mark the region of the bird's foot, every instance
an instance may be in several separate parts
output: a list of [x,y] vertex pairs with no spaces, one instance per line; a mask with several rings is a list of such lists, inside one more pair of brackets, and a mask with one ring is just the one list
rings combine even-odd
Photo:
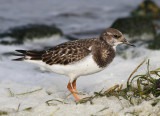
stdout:
[[81,100],[80,99],[77,94],[77,90],[76,93],[74,91],[72,87],[70,82],[69,82],[67,87],[69,91],[70,91],[77,101]]

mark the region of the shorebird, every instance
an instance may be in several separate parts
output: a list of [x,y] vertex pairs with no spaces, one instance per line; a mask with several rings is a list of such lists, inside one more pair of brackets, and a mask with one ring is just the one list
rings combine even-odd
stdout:
[[47,50],[40,51],[30,50],[15,50],[20,53],[22,54],[16,54],[23,57],[16,59],[12,59],[15,61],[23,61],[36,64],[40,66],[42,68],[49,71],[59,74],[68,76],[70,78],[69,82],[67,86],[68,89],[76,99],[78,102],[80,99],[77,94],[76,83],[77,78],[81,76],[93,74],[103,70],[112,62],[115,56],[116,48],[117,45],[122,44],[126,44],[131,46],[135,46],[134,45],[127,41],[119,30],[112,28],[108,28],[97,38],[83,39],[72,41],[66,42],[53,47]]

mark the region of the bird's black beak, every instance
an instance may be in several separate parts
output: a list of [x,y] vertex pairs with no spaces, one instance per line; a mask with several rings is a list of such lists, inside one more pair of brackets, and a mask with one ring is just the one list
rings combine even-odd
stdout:
[[125,44],[135,47],[137,47],[133,44],[132,44],[124,38],[123,44]]

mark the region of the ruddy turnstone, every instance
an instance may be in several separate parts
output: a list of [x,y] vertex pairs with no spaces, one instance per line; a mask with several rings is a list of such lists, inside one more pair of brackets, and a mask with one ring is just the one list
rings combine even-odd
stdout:
[[116,48],[117,44],[126,44],[131,46],[135,46],[127,41],[119,30],[111,28],[108,28],[101,34],[99,38],[94,38],[77,40],[73,41],[66,42],[53,47],[47,50],[42,51],[26,50],[17,50],[15,51],[22,53],[17,55],[21,56],[23,57],[16,59],[13,60],[18,61],[24,61],[37,64],[38,65],[44,69],[59,74],[69,76],[70,80],[67,87],[69,91],[73,94],[77,101],[81,99],[77,96],[76,83],[76,81],[78,77],[91,74],[96,73],[103,70],[104,69],[111,63],[115,56]]

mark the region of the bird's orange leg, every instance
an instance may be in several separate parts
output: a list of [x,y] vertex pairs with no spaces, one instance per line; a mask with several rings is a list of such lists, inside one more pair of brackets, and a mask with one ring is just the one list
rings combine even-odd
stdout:
[[81,99],[76,95],[78,94],[74,93],[73,89],[70,82],[69,82],[67,86],[68,89],[76,99],[78,101]]
[[75,79],[72,83],[72,86],[76,93],[77,93],[76,84],[76,80]]

